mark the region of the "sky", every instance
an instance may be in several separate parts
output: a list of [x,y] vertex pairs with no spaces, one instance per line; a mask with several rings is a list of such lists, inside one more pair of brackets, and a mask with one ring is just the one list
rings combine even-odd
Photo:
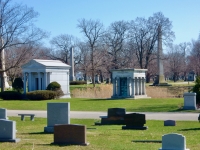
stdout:
[[103,23],[106,29],[111,23],[117,21],[122,21],[120,20],[129,21],[134,20],[139,17],[147,18],[158,12],[162,12],[165,17],[169,18],[170,21],[172,21],[173,28],[172,29],[175,33],[176,39],[174,40],[174,44],[178,44],[184,42],[191,42],[192,39],[197,41],[200,31],[200,13],[199,9],[200,5],[200,0],[13,0],[13,2],[20,3],[29,7],[32,7],[39,15],[36,20],[35,25],[40,28],[50,33],[50,37],[44,41],[45,46],[49,46],[49,42],[52,38],[62,34],[72,35],[82,40],[84,37],[79,28],[77,28],[78,20],[83,19],[89,20],[90,19],[94,20],[98,20]]

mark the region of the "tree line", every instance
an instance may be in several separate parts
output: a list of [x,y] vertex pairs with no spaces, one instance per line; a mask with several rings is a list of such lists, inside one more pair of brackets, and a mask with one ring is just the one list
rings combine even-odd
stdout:
[[175,81],[180,78],[187,79],[187,75],[190,71],[194,71],[198,76],[200,73],[200,67],[198,62],[200,61],[200,38],[194,41],[181,43],[177,45],[173,44],[175,34],[172,30],[172,22],[160,12],[155,13],[151,16],[147,18],[142,17],[138,17],[130,21],[116,21],[105,27],[101,21],[89,19],[89,20],[83,18],[77,21],[77,29],[81,32],[84,37],[83,39],[64,33],[55,37],[50,40],[51,47],[45,47],[40,41],[50,35],[45,31],[34,26],[34,22],[38,15],[39,14],[32,9],[22,4],[16,4],[12,3],[12,0],[0,0],[0,53],[5,49],[5,59],[6,69],[2,68],[3,59],[1,54],[0,68],[1,77],[3,81],[3,72],[6,72],[12,82],[17,77],[21,76],[21,65],[32,59],[53,59],[60,60],[69,65],[70,48],[74,47],[75,73],[82,72],[86,81],[88,76],[91,77],[95,87],[94,77],[100,74],[101,79],[110,78],[112,69],[135,68],[148,69],[147,76],[147,82],[154,78],[157,73],[157,47],[158,27],[161,27],[162,33],[162,41],[165,52],[161,59],[164,61],[164,72],[166,77],[174,80]]

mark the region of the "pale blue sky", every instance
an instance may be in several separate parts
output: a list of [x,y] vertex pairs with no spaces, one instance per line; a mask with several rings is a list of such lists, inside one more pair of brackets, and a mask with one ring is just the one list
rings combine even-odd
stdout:
[[192,39],[196,40],[200,32],[200,0],[12,0],[15,2],[25,4],[30,7],[33,7],[35,11],[39,12],[39,16],[37,19],[36,26],[47,31],[51,33],[50,39],[61,34],[66,34],[73,35],[81,39],[83,38],[83,36],[78,28],[77,29],[78,20],[83,18],[87,19],[98,20],[102,22],[106,28],[113,22],[122,20],[127,21],[133,20],[137,17],[143,17],[147,18],[157,12],[162,12],[165,17],[169,18],[172,23],[173,27],[172,29],[175,33],[176,38],[174,42],[176,44],[183,42],[191,42]]

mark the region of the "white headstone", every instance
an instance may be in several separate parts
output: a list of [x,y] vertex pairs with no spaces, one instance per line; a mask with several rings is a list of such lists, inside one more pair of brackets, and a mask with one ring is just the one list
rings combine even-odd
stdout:
[[183,109],[190,110],[196,110],[196,93],[184,93],[184,104]]
[[44,128],[44,132],[46,132],[53,133],[54,131],[54,125],[57,124],[70,124],[70,103],[47,103],[47,127]]
[[8,119],[7,114],[7,110],[3,108],[0,108],[0,119]]
[[185,136],[184,136],[180,134],[173,133],[171,134],[166,134],[162,136],[162,148],[158,149],[161,150],[188,150],[190,149],[186,149],[186,141]]
[[0,142],[19,142],[20,140],[21,139],[16,139],[16,123],[17,122],[3,119],[0,119]]

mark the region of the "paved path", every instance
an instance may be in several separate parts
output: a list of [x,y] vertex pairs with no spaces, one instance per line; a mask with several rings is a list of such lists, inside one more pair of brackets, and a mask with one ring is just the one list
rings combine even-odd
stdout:
[[[183,120],[194,121],[198,121],[198,119],[199,113],[193,113],[177,112],[173,113],[171,112],[163,112],[159,113],[155,112],[137,112],[140,113],[146,114],[146,119],[149,120]],[[85,118],[92,119],[99,119],[99,116],[107,116],[107,112],[98,112],[80,111],[70,111],[70,117],[73,118],[80,118],[87,119]],[[32,113],[36,115],[36,117],[40,117],[45,118],[47,117],[47,111],[29,110],[7,110],[7,115],[10,116],[18,116],[18,114],[23,113]],[[130,113],[132,112],[128,112],[126,113]]]

